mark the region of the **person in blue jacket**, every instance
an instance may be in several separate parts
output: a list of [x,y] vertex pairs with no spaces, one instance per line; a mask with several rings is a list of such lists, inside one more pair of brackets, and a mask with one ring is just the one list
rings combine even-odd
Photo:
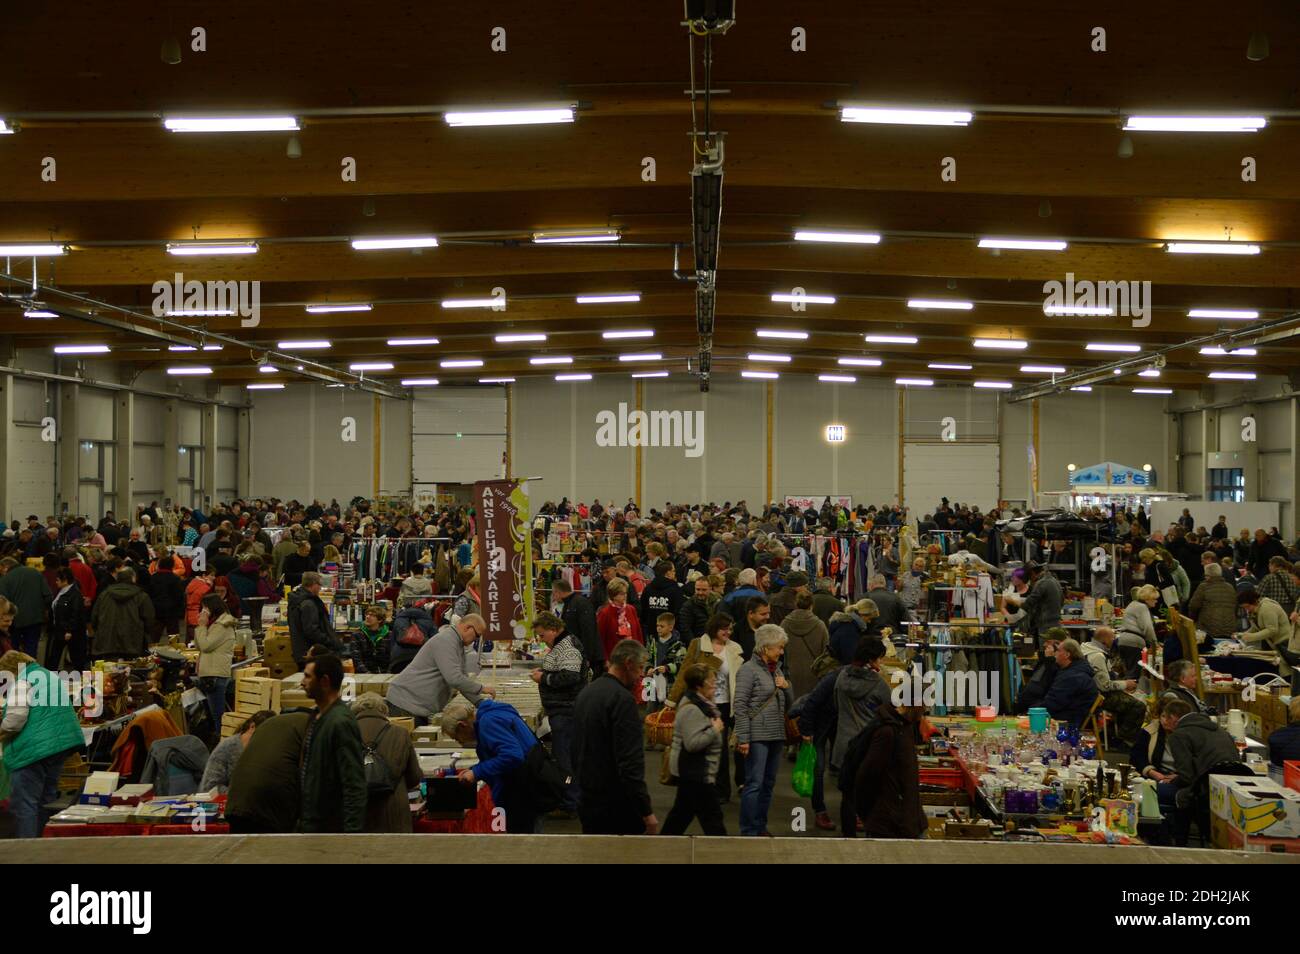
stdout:
[[1081,648],[1076,640],[1067,638],[1058,643],[1055,656],[1058,671],[1043,703],[1052,718],[1076,727],[1081,726],[1098,695],[1093,668],[1082,655]]
[[486,698],[479,702],[477,709],[463,701],[452,702],[443,710],[442,734],[466,745],[475,745],[479,763],[458,773],[460,780],[471,785],[481,780],[490,787],[494,803],[505,811],[506,833],[537,833],[539,829],[538,813],[532,805],[524,778],[524,766],[529,750],[540,742],[512,705]]

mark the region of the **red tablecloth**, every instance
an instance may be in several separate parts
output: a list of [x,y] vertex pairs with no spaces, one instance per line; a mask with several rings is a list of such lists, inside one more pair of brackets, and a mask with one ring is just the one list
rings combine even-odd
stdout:
[[[481,834],[494,833],[492,826],[494,806],[489,786],[483,785],[479,787],[476,808],[469,810],[461,820],[420,818],[414,821],[414,833],[477,833]],[[504,832],[504,826],[500,826],[500,830]]]
[[172,825],[168,824],[159,824],[155,825],[106,823],[96,824],[49,824],[45,828],[42,836],[48,838],[61,837],[95,837],[147,835],[151,836],[204,834],[209,835],[230,833],[230,827],[227,823],[208,822],[202,831],[194,831],[189,824]]

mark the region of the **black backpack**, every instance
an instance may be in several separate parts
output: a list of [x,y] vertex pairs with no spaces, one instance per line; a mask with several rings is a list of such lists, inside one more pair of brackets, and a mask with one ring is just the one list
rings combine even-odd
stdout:
[[363,767],[368,796],[373,799],[389,796],[396,790],[398,779],[393,769],[378,751],[379,744],[385,733],[392,729],[392,724],[388,723],[382,727],[371,744],[363,744]]

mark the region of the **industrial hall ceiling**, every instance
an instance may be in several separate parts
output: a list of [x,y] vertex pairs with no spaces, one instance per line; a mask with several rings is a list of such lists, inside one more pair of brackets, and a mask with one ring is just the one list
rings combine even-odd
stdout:
[[279,3],[31,4],[9,8],[0,35],[0,331],[17,349],[94,348],[131,370],[191,370],[227,386],[308,380],[385,390],[554,376],[666,376],[701,385],[750,374],[998,387],[1015,400],[1072,388],[1199,389],[1221,376],[1292,375],[1299,369],[1300,183],[1300,8],[1296,4],[778,3],[673,2]]

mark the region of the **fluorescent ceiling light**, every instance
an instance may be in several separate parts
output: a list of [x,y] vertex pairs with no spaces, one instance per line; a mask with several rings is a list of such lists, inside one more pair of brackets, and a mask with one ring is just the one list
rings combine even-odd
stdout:
[[431,337],[429,338],[396,338],[387,340],[387,345],[392,347],[413,346],[435,346],[441,343],[438,338]]
[[756,379],[775,379],[779,378],[779,373],[767,371],[748,370],[744,370],[740,373],[743,378]]
[[653,337],[655,333],[653,330],[619,330],[617,331],[607,331],[602,333],[602,338],[606,340],[612,340]]
[[533,232],[532,238],[533,244],[562,244],[585,243],[616,242],[621,239],[621,233],[616,229],[601,229],[599,230],[578,230]]
[[266,364],[258,366],[258,372],[266,374],[277,373],[279,369],[275,365]]
[[338,388],[345,388],[345,384],[337,383],[335,384],[326,384],[325,388],[329,389]]
[[1254,320],[1259,318],[1259,312],[1255,310],[1213,309],[1190,309],[1186,315],[1191,318],[1219,319],[1228,320]]
[[755,335],[760,338],[773,339],[798,340],[807,340],[809,337],[809,333],[800,331],[786,331],[780,330],[758,329]]
[[1078,392],[1092,392],[1092,386],[1073,386],[1068,390]]
[[515,378],[511,377],[500,377],[498,378],[482,378],[478,379],[478,383],[483,384],[500,384],[515,383]]
[[977,247],[984,248],[1024,250],[1035,250],[1062,251],[1069,247],[1067,242],[1058,240],[1040,240],[993,238],[981,238]]
[[24,318],[35,319],[53,319],[59,316],[51,311],[40,309],[29,309],[24,312]]
[[895,380],[896,385],[907,386],[929,387],[933,385],[933,380],[928,378],[900,377]]
[[1196,253],[1242,255],[1253,255],[1260,254],[1261,246],[1247,243],[1183,242],[1168,242],[1165,247],[1167,252],[1171,253],[1192,254]]
[[920,310],[934,309],[951,310],[972,310],[974,306],[971,301],[912,299],[908,299],[907,307]]
[[1122,352],[1135,353],[1141,351],[1141,346],[1133,344],[1097,343],[1088,343],[1084,349],[1088,351],[1105,352]]
[[576,297],[576,303],[581,304],[637,303],[641,300],[640,292],[631,292],[629,293],[618,293],[598,295],[581,295]]
[[773,293],[771,296],[771,301],[779,303],[791,303],[824,304],[833,305],[837,300],[835,296],[819,295],[797,295],[781,293]]
[[4,120],[0,120],[0,135],[5,135],[12,134],[16,131]]
[[0,256],[13,257],[58,256],[65,254],[66,248],[63,244],[49,243],[37,243],[33,244],[20,244],[0,245]]
[[537,124],[572,123],[575,119],[575,109],[571,106],[562,108],[492,110],[445,112],[444,119],[448,125],[454,127],[526,125]]
[[545,365],[572,364],[573,358],[569,356],[545,356],[541,357],[534,357],[529,359],[530,365]]
[[543,333],[527,333],[523,334],[502,334],[494,336],[494,341],[498,343],[508,343],[541,342],[547,340],[547,334]]
[[918,338],[913,336],[868,334],[863,337],[868,343],[889,344],[899,344],[914,345],[918,343]]
[[836,362],[841,366],[866,367],[880,367],[882,364],[882,360],[877,358],[863,357],[839,357]]
[[619,355],[618,360],[623,362],[659,361],[663,359],[662,353],[636,353],[632,354],[625,354]]
[[165,312],[165,317],[228,317],[236,315],[234,309],[195,309],[193,310],[170,310]]
[[1135,394],[1158,395],[1170,395],[1173,393],[1172,389],[1152,388],[1133,388],[1131,392]]
[[435,386],[439,384],[438,378],[410,378],[401,380],[401,385],[410,387],[419,386]]
[[1267,126],[1268,122],[1266,117],[1237,116],[1130,116],[1126,118],[1125,130],[1138,131],[1207,132],[1254,132]]
[[102,354],[110,352],[110,347],[102,344],[94,345],[67,345],[55,346],[52,351],[56,354],[64,355],[85,354]]
[[349,370],[354,371],[385,371],[392,370],[395,366],[390,362],[357,362],[349,365]]
[[[285,384],[281,383],[251,383],[246,385],[246,390],[281,390],[285,388]],[[326,385],[330,387],[340,387],[343,385]]]
[[301,129],[297,119],[291,116],[252,116],[244,117],[232,116],[230,117],[184,117],[164,118],[163,125],[169,132],[246,132],[293,131]]
[[1201,355],[1214,356],[1247,356],[1252,357],[1257,355],[1256,349],[1250,348],[1245,348],[1233,350],[1226,350],[1220,347],[1202,347],[1199,352]]
[[1050,316],[1085,316],[1108,317],[1115,315],[1115,310],[1113,306],[1096,306],[1058,305],[1044,304],[1043,312]]
[[504,308],[506,301],[505,296],[501,298],[453,299],[448,299],[441,301],[441,307],[445,309],[464,308]]
[[198,256],[223,255],[254,254],[258,252],[258,245],[254,242],[184,242],[182,243],[168,243],[166,249],[169,254],[180,256]]
[[327,304],[309,305],[305,307],[306,312],[313,314],[321,314],[355,312],[369,312],[373,309],[370,303],[354,303],[352,304]]
[[669,371],[656,371],[654,372],[642,372],[630,374],[633,379],[655,378],[664,378],[669,377]]
[[1139,372],[1138,376],[1145,378],[1158,378],[1161,376],[1161,372],[1157,369],[1147,369]]
[[484,363],[481,359],[450,359],[440,361],[440,367],[449,369],[460,368],[475,368],[482,367]]
[[842,122],[938,126],[966,126],[973,120],[973,113],[965,111],[886,108],[842,106],[840,117]]
[[554,377],[557,382],[576,381],[591,381],[593,376],[589,373],[573,373],[571,374],[558,374]]
[[382,250],[424,248],[431,248],[438,247],[439,243],[438,238],[431,236],[414,236],[410,237],[372,238],[353,238],[350,243],[353,250]]
[[749,353],[747,358],[751,361],[762,362],[791,363],[792,357],[789,355],[764,353]]
[[876,233],[839,232],[832,231],[799,230],[794,233],[795,241],[831,243],[864,244],[879,244],[881,240],[881,235]]
[[1063,367],[1057,366],[1035,365],[1025,365],[1020,367],[1020,372],[1025,373],[1064,374],[1067,370]]
[[947,370],[968,371],[973,369],[973,365],[967,364],[943,363],[931,363],[927,365],[929,369],[938,370]]
[[857,379],[856,376],[848,375],[822,374],[818,376],[818,380],[822,382],[833,383],[844,383],[849,384],[856,383]]
[[327,349],[331,347],[331,342],[327,340],[291,340],[289,341],[279,341],[277,347],[281,350],[306,350]]
[[1209,373],[1208,378],[1213,379],[1238,380],[1255,380],[1257,375],[1253,372],[1245,372],[1218,371]]
[[987,349],[1008,350],[1025,350],[1028,346],[1028,342],[1023,340],[1015,339],[973,339],[973,346],[977,348]]
[[976,381],[972,383],[974,387],[984,389],[992,389],[1007,390],[1013,387],[1012,383],[1008,382],[994,381]]
[[212,368],[204,366],[182,366],[165,369],[168,375],[182,376],[189,375],[195,376],[212,374]]

